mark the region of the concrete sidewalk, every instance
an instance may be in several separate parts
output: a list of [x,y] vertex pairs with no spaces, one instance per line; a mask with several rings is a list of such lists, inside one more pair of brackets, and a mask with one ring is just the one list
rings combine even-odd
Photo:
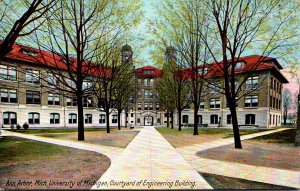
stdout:
[[120,155],[113,159],[110,167],[100,179],[94,187],[93,185],[93,189],[193,189],[213,189],[192,166],[186,162],[182,156],[158,133],[154,127],[146,127],[140,131],[140,132]]
[[51,138],[44,137],[33,135],[24,134],[20,133],[2,130],[2,135],[0,136],[13,136],[28,139],[37,141],[42,142],[54,144],[58,145],[65,146],[73,148],[86,150],[95,152],[103,154],[110,158],[111,160],[122,152],[124,149],[116,147],[111,147],[99,145],[91,144],[83,142],[72,141],[62,140]]
[[[231,162],[227,162],[218,160],[207,159],[201,158],[196,155],[197,152],[227,145],[234,143],[233,138],[229,138],[225,139],[221,139],[216,141],[208,142],[191,146],[176,148],[188,162],[196,169],[201,172],[216,174],[231,177],[245,179],[259,182],[290,187],[300,188],[300,173],[297,171],[286,170],[243,164]],[[289,129],[288,127],[279,129],[257,133],[241,136],[241,140],[245,140],[260,136],[269,134]]]

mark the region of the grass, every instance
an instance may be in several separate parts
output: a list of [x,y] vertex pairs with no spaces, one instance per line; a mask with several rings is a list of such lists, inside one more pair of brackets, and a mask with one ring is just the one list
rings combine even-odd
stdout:
[[[209,141],[217,140],[218,139],[232,137],[233,133],[231,129],[219,128],[200,128],[198,129],[199,133],[199,135],[194,136],[193,133],[193,128],[183,128],[182,131],[178,131],[178,129],[172,129],[164,127],[162,128],[157,128],[158,131],[175,147],[189,146],[190,145],[197,144]],[[243,135],[255,133],[267,130],[265,129],[241,129],[239,134]]]
[[[136,130],[132,131],[120,130],[122,131],[116,130],[112,130],[109,134],[104,131],[91,131],[85,132],[85,143],[89,143],[94,144],[106,146],[116,147],[125,148],[138,133],[139,131]],[[77,133],[73,132],[67,132],[57,133],[58,132],[54,133],[37,134],[35,135],[51,138],[67,140],[72,141],[77,141]]]
[[253,181],[242,179],[229,177],[218,175],[200,172],[199,172],[206,181],[215,189],[260,189],[285,190],[289,189],[290,190],[298,190],[295,188],[288,187],[276,185],[264,183]]
[[[5,189],[68,189],[68,186],[64,186],[36,185],[35,180],[41,180],[49,182],[50,180],[57,181],[69,181],[71,180],[76,182],[87,179],[88,180],[97,181],[108,168],[110,165],[110,159],[104,155],[98,153],[76,149],[50,144],[39,142],[13,137],[2,137],[0,140],[0,175],[0,188]],[[12,185],[10,186],[6,184],[8,180],[12,182],[25,181],[29,181],[34,182],[29,186]],[[93,185],[84,185],[78,186],[76,185],[72,188],[79,189],[90,189]]]
[[[78,132],[78,129],[76,128],[65,128],[61,129],[32,129],[22,130],[18,130],[14,129],[14,130],[9,129],[8,131],[16,132],[20,133],[29,134],[37,134],[54,133],[62,133],[69,132],[67,133],[75,132],[73,133]],[[106,129],[92,128],[85,128],[85,132],[103,131],[107,132],[106,131]]]
[[287,130],[286,130],[270,134],[261,136],[260,137],[256,137],[252,139],[249,140],[251,141],[257,141],[269,143],[289,144],[294,144],[296,133],[296,129],[289,129]]

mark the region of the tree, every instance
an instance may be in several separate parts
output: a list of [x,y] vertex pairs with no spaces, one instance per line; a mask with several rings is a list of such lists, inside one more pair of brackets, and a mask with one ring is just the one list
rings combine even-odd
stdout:
[[[0,36],[3,40],[0,45],[0,60],[8,53],[12,50],[12,45],[16,42],[17,38],[27,36],[31,34],[39,28],[47,19],[43,18],[46,14],[57,2],[57,0],[45,0],[47,1],[39,0],[33,0],[32,2],[25,0],[22,1],[25,11],[20,18],[19,18],[14,22],[11,21],[11,15],[17,15],[14,9],[16,6],[16,2],[11,2],[13,1],[8,2],[4,1],[0,3],[1,7],[0,9],[1,11],[0,19],[1,25],[1,31]],[[8,32],[7,28],[11,28]]]
[[[289,46],[288,41],[296,36],[290,32],[295,29],[293,24],[295,20],[297,6],[296,2],[281,4],[281,0],[272,0],[268,1],[258,0],[249,1],[239,0],[230,0],[214,1],[204,0],[202,6],[202,13],[207,15],[208,23],[203,26],[208,30],[210,35],[200,33],[201,38],[218,67],[214,68],[212,72],[221,72],[224,85],[222,89],[225,95],[231,113],[235,144],[235,148],[242,149],[238,125],[236,105],[238,99],[257,89],[255,88],[242,94],[243,87],[247,80],[253,75],[252,73],[264,62],[267,57],[273,53],[280,47]],[[235,70],[240,60],[240,57],[247,52],[254,51],[258,50],[259,58],[244,77],[237,83],[238,74],[236,74]],[[190,10],[195,14],[199,14],[198,11]],[[220,51],[221,53],[221,61],[218,61]],[[261,76],[259,80],[261,81],[266,78]]]
[[286,125],[287,118],[288,116],[288,108],[289,110],[292,103],[292,99],[291,97],[292,95],[289,89],[285,89],[284,88],[282,97],[283,107],[283,115],[284,125]]
[[[178,130],[181,131],[182,123],[181,124],[182,110],[185,108],[190,104],[190,97],[189,99],[190,91],[189,83],[185,78],[185,74],[181,67],[176,64],[175,56],[176,52],[176,50],[172,47],[167,47],[166,54],[166,62],[163,67],[164,74],[162,78],[158,81],[157,85],[160,97],[161,96],[166,96],[165,100],[169,100],[171,102],[168,104],[173,104],[173,102],[178,114]],[[174,112],[171,112],[171,116],[172,114]],[[172,117],[172,122],[173,120],[173,115]]]
[[[126,117],[125,121],[125,125],[127,128],[127,123],[128,109],[135,94],[134,73],[134,68],[132,64],[132,52],[123,49],[122,54],[122,63],[118,66],[116,70],[117,70],[116,87],[114,92],[115,102],[115,107],[117,111],[118,121],[118,130],[122,129],[121,128],[121,114],[124,109]],[[128,47],[126,44],[124,47]]]
[[172,1],[168,0],[163,2],[158,9],[160,20],[151,22],[154,29],[151,30],[153,34],[160,42],[157,46],[165,45],[169,41],[171,42],[177,53],[176,58],[176,63],[183,68],[187,69],[188,76],[185,80],[189,80],[191,91],[190,99],[193,104],[194,112],[194,135],[198,135],[198,126],[197,119],[200,103],[203,97],[203,89],[205,86],[205,78],[207,65],[210,61],[207,48],[204,45],[200,34],[207,34],[207,30],[201,25],[206,22],[205,14],[201,14],[201,2],[199,1],[188,0],[180,1],[181,0]]

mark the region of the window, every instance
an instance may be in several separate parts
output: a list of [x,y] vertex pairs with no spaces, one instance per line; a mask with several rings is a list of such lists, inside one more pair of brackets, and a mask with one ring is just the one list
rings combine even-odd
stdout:
[[227,117],[227,124],[232,124],[232,118],[231,114],[228,114]]
[[150,79],[150,86],[153,86],[154,82],[154,80],[152,79]]
[[17,81],[17,74],[16,67],[13,67],[4,65],[0,65],[0,79],[2,80],[6,80]]
[[140,123],[140,118],[137,118],[137,123]]
[[28,123],[31,124],[40,124],[40,114],[38,113],[31,112],[33,113],[29,113],[28,116]]
[[55,86],[56,84],[56,87],[59,83],[59,79],[54,75],[55,74],[49,73],[48,74],[47,82],[49,86],[50,85]]
[[158,112],[159,108],[159,103],[156,103],[156,109]]
[[208,72],[208,68],[201,68],[199,69],[198,70],[198,74],[203,75],[207,74]]
[[20,52],[27,55],[32,56],[36,56],[39,54],[35,51],[33,50],[23,49],[24,48],[20,49]]
[[188,124],[188,115],[183,115],[183,120],[182,120],[184,124]]
[[77,114],[72,113],[70,114],[69,115],[69,124],[76,124],[77,122]]
[[144,90],[144,97],[147,98],[148,98],[148,90]]
[[149,103],[149,110],[153,110],[153,103]]
[[143,74],[154,74],[156,72],[153,70],[143,70]]
[[197,115],[197,124],[202,124],[202,115]]
[[273,78],[271,76],[270,89],[273,89]]
[[117,120],[117,115],[112,115],[112,123],[117,123],[118,119]]
[[241,69],[244,65],[244,63],[242,62],[237,62],[236,65],[236,69]]
[[26,91],[26,104],[39,104],[41,103],[40,92],[36,91]]
[[205,105],[205,102],[204,101],[200,101],[200,105],[199,109],[204,109]]
[[48,94],[48,105],[60,105],[60,96],[58,95],[52,94]]
[[105,114],[101,114],[99,118],[99,122],[100,124],[104,124],[105,122],[106,115]]
[[17,91],[15,90],[5,89],[1,89],[0,95],[1,97],[1,103],[17,103]]
[[85,123],[87,124],[91,124],[92,122],[92,114],[85,114]]
[[153,98],[154,96],[153,95],[153,91],[149,90],[149,98]]
[[134,117],[134,113],[131,113],[131,117]]
[[17,124],[17,117],[15,112],[4,112],[3,115],[3,124],[6,125],[13,124]]
[[141,103],[138,103],[138,110],[141,110]]
[[83,107],[93,107],[93,98],[91,97],[84,97],[83,100]]
[[138,79],[138,85],[141,85],[142,84],[141,79]]
[[210,99],[210,108],[220,108],[220,99]]
[[144,86],[147,86],[148,84],[148,79],[144,79]]
[[246,90],[251,90],[259,88],[258,87],[258,77],[257,76],[255,77],[249,77],[246,81]]
[[66,85],[70,88],[76,88],[76,86],[75,82],[69,79],[64,80],[66,81]]
[[210,93],[213,93],[220,92],[220,83],[218,82],[214,83],[210,83],[209,85],[209,89]]
[[258,105],[258,96],[246,96],[245,99],[245,105],[243,106],[248,107],[257,107]]
[[273,104],[272,100],[273,100],[272,96],[270,96],[269,105],[269,107],[273,108],[271,107],[273,107],[272,102]]
[[148,103],[144,103],[144,110],[148,110]]
[[27,69],[26,72],[26,76],[25,81],[29,83],[38,84],[40,83],[40,76],[39,71],[34,70],[30,69]]
[[67,105],[68,106],[77,106],[77,98],[75,97],[69,97],[66,99]]
[[138,98],[141,98],[142,96],[141,90],[138,90]]
[[253,114],[246,114],[245,124],[248,125],[255,125],[255,115]]
[[60,122],[60,115],[57,113],[50,113],[50,124],[59,124]]
[[82,90],[87,90],[92,88],[93,86],[92,79],[86,79],[85,81],[84,79],[82,86]]
[[211,114],[210,119],[211,124],[218,124],[218,115],[212,115]]

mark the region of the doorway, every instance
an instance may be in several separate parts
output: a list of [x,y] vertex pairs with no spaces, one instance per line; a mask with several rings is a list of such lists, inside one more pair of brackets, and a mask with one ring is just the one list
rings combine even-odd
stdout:
[[151,116],[145,116],[144,119],[144,125],[147,126],[153,126],[153,117]]

